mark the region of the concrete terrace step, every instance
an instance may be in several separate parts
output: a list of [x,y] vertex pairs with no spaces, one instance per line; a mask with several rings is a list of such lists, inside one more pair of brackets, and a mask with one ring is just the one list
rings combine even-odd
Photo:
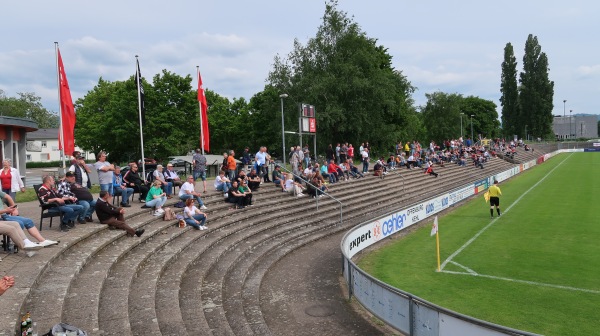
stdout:
[[371,175],[361,179],[329,185],[330,194],[344,203],[345,222],[339,226],[339,204],[328,198],[319,199],[319,222],[314,221],[315,200],[306,197],[298,199],[280,191],[271,183],[263,184],[254,197],[257,205],[243,210],[229,211],[230,204],[223,202],[222,193],[213,192],[203,197],[209,209],[209,231],[195,231],[188,228],[180,229],[159,218],[149,216],[150,210],[138,209],[126,219],[132,227],[144,226],[147,231],[141,239],[125,237],[125,232],[108,230],[104,224],[80,225],[77,229],[65,234],[59,247],[43,250],[28,261],[40,265],[17,274],[17,291],[9,291],[2,297],[18,303],[12,307],[0,301],[0,308],[7,307],[0,321],[0,334],[13,335],[20,313],[28,310],[36,317],[41,331],[62,320],[78,326],[92,335],[191,335],[206,334],[210,330],[212,334],[271,334],[263,316],[259,302],[260,282],[270,267],[286,254],[301,246],[343,230],[360,221],[365,214],[383,213],[393,204],[407,204],[447,189],[451,189],[496,170],[500,171],[513,166],[500,159],[494,159],[482,169],[452,165],[434,168],[441,175],[437,178],[424,175],[422,170],[395,170],[382,180]]

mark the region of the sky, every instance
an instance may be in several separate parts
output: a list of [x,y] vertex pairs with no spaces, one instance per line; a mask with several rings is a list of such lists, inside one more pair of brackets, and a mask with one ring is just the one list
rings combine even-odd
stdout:
[[[195,89],[196,66],[200,66],[204,87],[230,99],[242,97],[249,99],[263,89],[275,55],[286,56],[293,48],[294,38],[304,44],[316,34],[324,13],[325,1],[304,0],[212,1],[199,0],[147,1],[3,0],[0,9],[0,28],[3,33],[3,42],[0,46],[0,88],[8,97],[17,96],[17,92],[33,92],[42,98],[42,104],[49,110],[58,111],[55,41],[59,45],[74,101],[82,97],[97,84],[100,77],[109,81],[125,80],[135,73],[135,55],[139,56],[142,75],[148,80],[165,69],[182,76],[191,74]],[[475,96],[494,101],[499,107],[501,66],[505,44],[512,43],[520,72],[525,42],[529,34],[535,35],[549,60],[549,78],[554,81],[554,115],[577,113],[600,114],[600,44],[594,39],[600,30],[600,1],[508,0],[495,2],[476,0],[446,1],[339,0],[338,8],[348,13],[369,37],[377,39],[393,57],[393,66],[402,72],[417,89],[413,96],[417,106],[426,104],[425,94],[437,91]]]

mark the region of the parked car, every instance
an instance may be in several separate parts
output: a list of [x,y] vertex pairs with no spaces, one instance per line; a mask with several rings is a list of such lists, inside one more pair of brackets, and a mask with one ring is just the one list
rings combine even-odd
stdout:
[[185,167],[186,161],[181,159],[174,159],[169,162],[170,163],[175,167]]

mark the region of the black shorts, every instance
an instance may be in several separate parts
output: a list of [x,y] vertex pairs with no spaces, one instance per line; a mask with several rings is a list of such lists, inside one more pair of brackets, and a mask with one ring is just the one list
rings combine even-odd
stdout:
[[499,197],[490,197],[490,206],[499,206],[500,204],[500,202]]

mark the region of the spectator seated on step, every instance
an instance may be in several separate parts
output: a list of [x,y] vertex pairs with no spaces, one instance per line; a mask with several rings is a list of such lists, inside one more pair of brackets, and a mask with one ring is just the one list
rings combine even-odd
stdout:
[[347,160],[347,166],[349,167],[349,171],[351,175],[358,179],[364,177],[363,172],[362,174],[354,164],[352,160]]
[[272,173],[272,180],[274,184],[281,188],[282,191],[285,191],[285,180],[282,173],[281,172],[281,167],[278,165],[276,165]]
[[330,183],[334,183],[335,181],[335,177],[332,175],[328,173],[328,166],[327,161],[324,161],[322,165],[319,167],[320,169],[321,176],[325,179]]
[[221,170],[218,175],[215,179],[214,184],[215,190],[219,191],[225,194],[227,194],[228,190],[232,187],[231,180],[227,177],[225,175],[225,171]]
[[191,226],[198,230],[205,230],[206,228],[205,223],[207,219],[207,215],[203,212],[196,208],[194,204],[194,200],[190,198],[185,203],[186,207],[184,209],[184,220],[186,224]]
[[250,172],[247,176],[248,181],[248,185],[250,189],[256,191],[259,189],[261,181],[260,177],[256,170],[253,167]]
[[373,170],[373,174],[374,176],[378,176],[382,178],[384,177],[384,167],[380,160],[377,160],[374,166]]
[[438,177],[438,175],[433,169],[433,162],[429,161],[425,163],[425,174],[430,174],[428,175]]
[[126,184],[123,180],[121,173],[121,169],[119,166],[115,166],[115,169],[113,177],[113,195],[117,196],[121,195],[121,207],[130,207],[129,202],[130,197],[134,193],[134,189],[126,186]]
[[181,200],[185,202],[187,199],[192,198],[197,200],[201,209],[203,210],[207,209],[203,202],[201,198],[201,194],[195,191],[195,181],[193,176],[189,175],[185,183],[181,187],[178,195]]
[[293,174],[289,173],[287,176],[285,183],[285,191],[291,193],[297,197],[305,196],[302,192],[304,188],[300,183],[294,181],[294,179]]
[[165,181],[170,182],[175,187],[179,187],[184,183],[178,175],[173,169],[173,164],[169,163],[167,165],[167,169],[163,171],[163,176],[164,174]]
[[164,170],[163,166],[159,164],[159,165],[156,166],[156,170],[153,172],[154,180],[154,181],[158,181],[161,183],[161,187],[165,192],[167,199],[171,199],[172,198],[173,188],[173,183],[166,181],[164,174]]
[[317,171],[312,177],[310,181],[309,180],[310,184],[307,184],[306,189],[307,194],[313,197],[318,197],[323,196],[324,191],[326,191],[327,187],[324,182],[325,182],[324,178],[321,175],[319,171]]
[[63,214],[61,226],[61,231],[67,231],[75,226],[74,221],[83,214],[83,208],[81,205],[73,204],[76,200],[76,198],[63,195],[54,188],[55,181],[52,176],[47,175],[43,177],[43,183],[38,192],[39,198],[45,203],[53,203],[58,206],[49,209],[48,212],[60,212]]
[[232,183],[232,187],[228,190],[228,195],[227,202],[232,203],[234,206],[233,210],[234,209],[243,209],[245,206],[246,199],[244,195],[239,190],[239,186],[237,181],[233,181]]
[[234,178],[238,183],[238,185],[240,185],[244,182],[248,183],[248,177],[246,173],[242,168]]
[[246,207],[247,206],[251,206],[253,205],[252,196],[253,198],[252,190],[248,187],[247,182],[243,181],[244,182],[238,183],[238,191],[242,194],[245,199],[244,202]]
[[63,195],[70,196],[76,199],[76,204],[77,204],[83,207],[83,211],[79,214],[78,220],[79,224],[84,224],[87,222],[92,222],[92,214],[94,213],[96,201],[94,199],[89,189],[76,182],[76,177],[74,173],[70,171],[65,174],[65,179],[58,184],[58,191]]
[[141,202],[145,202],[146,197],[149,190],[148,184],[141,178],[138,170],[138,166],[136,163],[132,163],[129,170],[125,174],[123,177],[123,181],[126,183],[127,187],[133,188],[135,192],[140,194],[139,201]]
[[[36,227],[33,221],[29,218],[20,216],[17,206],[9,195],[0,190],[0,197],[3,201],[0,201],[0,223],[4,223],[5,221],[16,222],[19,226],[19,231],[27,230],[30,235],[38,241],[40,247],[52,246],[58,244],[58,241],[49,240],[44,238]],[[13,230],[9,228],[10,233],[14,233]],[[5,201],[6,203],[9,206],[5,206]],[[15,243],[17,242],[11,237]],[[9,226],[13,226],[11,223]]]
[[152,185],[147,195],[146,202],[146,207],[155,208],[154,216],[160,216],[164,214],[162,207],[167,201],[167,194],[163,191],[161,181],[155,180]]
[[330,160],[328,165],[327,168],[327,172],[330,176],[330,183],[335,183],[339,181],[339,180],[344,177],[339,174],[344,174],[340,171],[338,171],[338,166],[336,165],[334,160]]
[[118,208],[112,205],[112,196],[106,191],[101,191],[98,199],[96,203],[96,214],[100,222],[100,223],[109,225],[112,228],[126,231],[128,236],[132,237],[134,236],[140,237],[144,233],[145,229],[139,229],[135,230],[126,224],[124,217],[125,213],[125,209],[121,207]]

